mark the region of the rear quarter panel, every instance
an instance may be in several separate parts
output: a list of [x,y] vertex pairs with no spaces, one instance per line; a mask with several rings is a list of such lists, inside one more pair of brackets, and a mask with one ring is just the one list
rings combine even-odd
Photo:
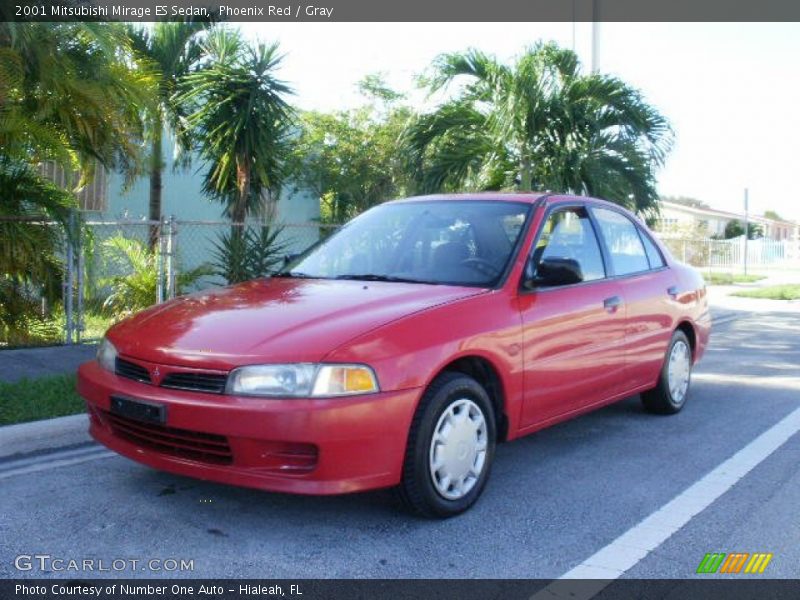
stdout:
[[680,293],[677,299],[677,310],[676,319],[688,322],[693,326],[695,333],[695,349],[693,358],[695,363],[701,359],[709,343],[711,330],[711,317],[706,286],[701,274],[692,267],[681,263],[672,265],[678,280]]
[[653,239],[660,248],[668,263],[670,276],[670,285],[676,285],[679,294],[671,304],[670,316],[673,322],[673,330],[682,323],[689,323],[692,327],[695,334],[695,346],[693,359],[696,364],[702,357],[709,343],[712,323],[705,282],[701,274],[693,267],[677,260],[659,237],[654,235]]

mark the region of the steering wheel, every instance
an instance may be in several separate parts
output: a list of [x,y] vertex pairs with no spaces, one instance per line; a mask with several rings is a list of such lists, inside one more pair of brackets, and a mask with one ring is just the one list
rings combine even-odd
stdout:
[[490,276],[496,276],[500,274],[502,270],[490,261],[486,259],[478,257],[472,257],[461,261],[461,264],[474,269]]

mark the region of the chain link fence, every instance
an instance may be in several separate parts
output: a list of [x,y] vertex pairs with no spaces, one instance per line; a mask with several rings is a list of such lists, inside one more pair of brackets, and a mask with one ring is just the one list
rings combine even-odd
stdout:
[[[34,335],[11,335],[0,317],[0,348],[5,347],[84,342],[100,338],[110,325],[131,313],[186,293],[227,284],[219,252],[224,236],[237,229],[259,228],[267,224],[262,221],[253,221],[234,226],[228,221],[181,220],[169,217],[159,221],[131,220],[81,220],[76,212],[70,222],[73,235],[66,235],[61,224],[32,220],[28,226],[48,228],[60,237],[53,249],[60,263],[62,282],[60,298],[47,299],[44,290],[25,285],[18,291],[29,299],[27,309],[36,311],[31,316],[36,322],[47,325],[38,327]],[[313,222],[269,224],[276,233],[274,244],[283,257],[299,254],[334,231],[338,226]],[[12,310],[10,306],[4,307],[0,296],[0,310]]]
[[[7,312],[21,306],[32,313],[18,321],[31,331],[11,335],[5,323],[7,314],[0,314],[0,347],[81,342],[100,338],[111,324],[133,312],[185,293],[228,284],[220,260],[220,245],[237,228],[260,228],[265,222],[255,221],[235,226],[226,221],[179,220],[171,217],[158,221],[128,220],[81,220],[75,212],[70,222],[71,234],[57,224],[26,218],[26,226],[49,228],[55,257],[54,276],[63,280],[60,293],[17,284],[17,290],[27,301],[14,307],[2,295],[4,288],[0,286],[0,310]],[[661,238],[677,259],[710,273],[768,272],[774,269],[797,269],[800,265],[800,251],[797,240],[776,241],[763,239],[745,241],[743,237],[730,240],[676,238],[661,233]],[[301,223],[269,224],[278,230],[272,242],[281,256],[298,254],[334,231],[339,226],[309,222]],[[0,285],[14,284],[7,275],[0,272]],[[13,220],[0,218],[0,226]],[[9,249],[15,246],[6,240]]]

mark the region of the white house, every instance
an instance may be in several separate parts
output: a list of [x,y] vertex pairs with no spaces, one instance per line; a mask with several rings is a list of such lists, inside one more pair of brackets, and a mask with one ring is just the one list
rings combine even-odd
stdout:
[[[699,208],[667,201],[660,201],[660,216],[655,225],[655,230],[662,233],[695,232],[710,237],[723,237],[726,226],[733,221],[745,222],[745,215],[709,208]],[[800,225],[794,222],[771,219],[761,216],[750,215],[748,220],[761,226],[765,238],[778,241],[800,239]]]

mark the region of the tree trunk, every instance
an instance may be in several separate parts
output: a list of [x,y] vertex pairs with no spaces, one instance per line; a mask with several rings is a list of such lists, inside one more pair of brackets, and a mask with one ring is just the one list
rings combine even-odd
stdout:
[[237,195],[230,213],[233,225],[232,230],[232,235],[239,236],[243,233],[244,229],[243,224],[247,216],[248,203],[250,188],[250,166],[246,158],[237,158]]
[[[163,169],[162,146],[162,131],[159,123],[155,125],[154,137],[151,145],[150,178],[149,203],[149,213],[148,217],[150,221],[160,221],[162,216],[162,173]],[[159,226],[151,224],[149,228],[149,245],[150,249],[155,251],[158,243],[159,235]]]
[[524,157],[520,166],[520,191],[532,191],[532,165],[530,159]]

